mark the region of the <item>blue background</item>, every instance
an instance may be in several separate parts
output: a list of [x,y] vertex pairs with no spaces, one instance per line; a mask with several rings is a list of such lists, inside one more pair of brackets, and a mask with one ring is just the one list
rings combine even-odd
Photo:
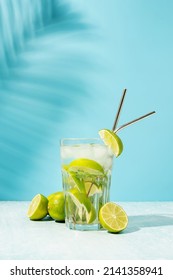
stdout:
[[37,193],[49,194],[62,189],[61,184],[59,145],[60,138],[69,137],[97,137],[98,129],[112,127],[123,88],[127,88],[127,94],[121,115],[119,125],[156,109],[156,114],[119,132],[124,144],[124,150],[122,155],[114,161],[111,191],[111,200],[118,201],[144,201],[173,200],[173,186],[172,165],[173,151],[172,147],[173,139],[172,125],[173,115],[172,105],[173,99],[172,89],[173,41],[173,19],[172,15],[173,5],[172,0],[86,0],[48,1],[44,0],[30,1],[7,0],[1,2],[0,17],[0,169],[0,200],[29,200]]

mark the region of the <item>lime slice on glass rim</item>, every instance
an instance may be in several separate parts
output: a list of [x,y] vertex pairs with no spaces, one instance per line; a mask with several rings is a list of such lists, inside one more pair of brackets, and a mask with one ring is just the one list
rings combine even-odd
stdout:
[[78,214],[82,220],[83,213],[83,209],[84,210],[86,218],[87,225],[93,222],[96,218],[96,212],[94,207],[91,202],[86,196],[85,194],[78,192],[79,191],[75,188],[68,190],[68,195],[69,195],[76,206],[78,210]]
[[101,138],[105,144],[106,145],[110,148],[113,154],[117,157],[122,153],[123,149],[123,144],[121,140],[118,135],[113,132],[113,131],[107,129],[103,129],[99,131],[99,134]]
[[76,159],[71,162],[68,167],[68,171],[78,172],[82,172],[87,173],[94,175],[102,175],[104,174],[104,170],[102,166],[97,162],[93,160],[85,158],[78,158],[80,159]]
[[117,233],[123,230],[127,227],[128,222],[128,218],[126,213],[121,206],[120,206],[113,202],[109,202],[107,203],[101,207],[99,214],[99,219],[102,226],[110,232]]
[[48,200],[45,196],[41,194],[37,194],[32,200],[29,206],[27,214],[28,218],[30,218],[32,220],[40,220],[47,216],[48,212],[47,205],[48,207]]

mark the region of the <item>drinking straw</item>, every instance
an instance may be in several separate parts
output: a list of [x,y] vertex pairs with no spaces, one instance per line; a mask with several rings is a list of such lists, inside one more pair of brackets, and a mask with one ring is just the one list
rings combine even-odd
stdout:
[[112,131],[115,131],[117,126],[120,114],[124,100],[127,89],[124,89],[122,95],[121,99],[117,112],[113,126]]
[[118,128],[114,130],[115,133],[120,130],[127,126],[128,126],[138,121],[151,115],[157,112],[153,111],[151,112],[146,114],[142,116],[131,121],[127,123],[126,123]]

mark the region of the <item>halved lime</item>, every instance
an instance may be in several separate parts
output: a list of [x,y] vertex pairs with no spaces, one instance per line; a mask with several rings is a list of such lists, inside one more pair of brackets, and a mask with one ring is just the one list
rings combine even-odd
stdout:
[[99,214],[99,219],[102,226],[110,232],[115,232],[115,233],[119,232],[123,230],[127,227],[128,222],[128,218],[126,213],[121,206],[120,206],[113,202],[109,202],[107,203],[101,207]]
[[[81,193],[75,188],[68,190],[68,195],[69,195],[76,206],[78,210],[78,214],[81,220],[82,220],[83,216],[83,214],[85,214],[86,218],[86,221],[88,224],[93,222],[95,220],[96,216],[95,209],[92,204],[90,200],[86,196],[84,193]],[[84,209],[84,213],[83,212]]]
[[82,172],[91,174],[96,175],[102,175],[104,174],[104,170],[102,166],[97,162],[93,160],[85,158],[80,158],[72,161],[69,165],[68,169],[69,171],[78,172]]
[[99,134],[102,140],[104,141],[105,145],[107,145],[111,150],[113,154],[117,157],[122,153],[123,149],[123,144],[121,140],[118,135],[113,132],[113,131],[107,129],[103,129],[99,131]]
[[28,209],[27,216],[32,220],[39,220],[44,218],[48,213],[47,207],[48,205],[48,200],[45,196],[41,194],[37,194],[32,200],[30,204]]

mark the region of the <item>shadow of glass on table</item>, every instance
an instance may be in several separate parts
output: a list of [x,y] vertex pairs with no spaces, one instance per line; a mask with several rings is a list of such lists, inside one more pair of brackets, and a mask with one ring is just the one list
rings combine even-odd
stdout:
[[129,222],[127,228],[123,231],[119,233],[121,234],[126,234],[141,230],[142,228],[151,227],[160,227],[169,226],[173,226],[173,215],[164,214],[162,215],[143,215],[133,216],[129,216]]

